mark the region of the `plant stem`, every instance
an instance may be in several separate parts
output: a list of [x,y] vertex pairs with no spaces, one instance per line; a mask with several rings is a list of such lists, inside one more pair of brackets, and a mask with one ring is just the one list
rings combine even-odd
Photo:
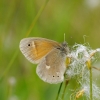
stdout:
[[92,100],[92,68],[90,68],[90,100]]
[[62,87],[63,81],[60,85],[57,95],[56,100],[58,100],[59,95]]
[[91,67],[99,71],[100,71],[100,68],[98,68],[94,66]]
[[65,95],[66,88],[69,82],[69,80],[67,80],[66,79],[65,84],[64,90],[62,96],[62,100],[64,99],[64,95]]
[[32,24],[31,24],[29,29],[27,33],[26,32],[26,37],[29,36],[29,35],[37,21],[40,16],[46,5],[49,0],[46,0],[45,2],[41,7],[37,14],[33,20]]

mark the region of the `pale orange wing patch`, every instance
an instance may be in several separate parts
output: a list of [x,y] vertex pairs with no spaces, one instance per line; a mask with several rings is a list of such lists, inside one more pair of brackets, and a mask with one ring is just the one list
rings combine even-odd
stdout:
[[20,49],[21,51],[27,59],[33,63],[39,63],[41,59],[45,56],[47,55],[45,54],[48,54],[53,48],[60,47],[60,44],[54,41],[48,39],[40,38],[24,38],[26,39],[22,39],[20,43]]
[[43,40],[39,41],[36,40],[35,42],[34,40],[35,48],[33,48],[34,56],[35,54],[34,59],[37,60],[43,57],[44,56],[54,48],[57,47],[59,47],[59,44],[57,44],[54,42],[52,43],[51,41],[47,41]]

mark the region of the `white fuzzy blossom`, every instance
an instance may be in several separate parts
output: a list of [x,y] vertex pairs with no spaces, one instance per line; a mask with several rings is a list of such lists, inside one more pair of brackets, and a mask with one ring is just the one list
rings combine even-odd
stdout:
[[[93,93],[92,94],[93,97],[93,100],[99,100],[100,96],[100,88],[96,86],[97,85],[93,83],[92,86],[93,91],[92,89]],[[84,94],[87,98],[87,100],[90,100],[90,90],[89,92],[90,89],[89,82],[85,83],[80,84],[83,86],[80,88],[84,89]]]
[[94,56],[92,56],[90,55],[97,53],[95,52],[100,52],[100,48],[99,48],[95,50],[93,50],[87,46],[85,46],[81,44],[75,44],[72,48],[71,53],[67,54],[69,55],[67,56],[71,58],[71,64],[70,62],[69,67],[67,71],[66,70],[66,74],[70,77],[72,77],[81,73],[85,70],[87,65],[86,64],[87,61],[90,60],[92,61],[95,60]]
[[[88,66],[87,63],[89,60],[90,62],[90,63],[94,61],[95,59],[96,61],[96,57],[94,55],[98,52],[100,52],[100,48],[98,48],[94,50],[93,50],[88,46],[87,46],[80,44],[75,44],[72,48],[71,53],[68,54],[68,56],[71,60],[71,62],[68,66],[68,68],[66,72],[66,73],[69,78],[74,78],[72,77],[78,76],[77,80],[76,78],[77,81],[80,85],[79,89],[76,89],[75,94],[77,94],[76,98],[77,96],[77,98],[81,95],[83,95],[87,97],[87,100],[90,100],[90,79],[89,81],[90,77],[90,71],[88,67],[90,67],[92,66]],[[96,85],[93,81],[92,88],[93,93],[92,97],[93,95],[93,100],[99,100],[100,96],[100,88],[96,86]],[[75,95],[74,96],[75,98]]]

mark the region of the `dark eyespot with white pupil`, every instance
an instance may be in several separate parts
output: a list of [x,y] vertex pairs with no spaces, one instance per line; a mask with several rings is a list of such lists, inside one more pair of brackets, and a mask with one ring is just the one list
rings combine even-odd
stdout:
[[[54,75],[53,77],[55,77]],[[57,77],[59,77],[58,75]]]
[[31,46],[29,43],[28,46]]

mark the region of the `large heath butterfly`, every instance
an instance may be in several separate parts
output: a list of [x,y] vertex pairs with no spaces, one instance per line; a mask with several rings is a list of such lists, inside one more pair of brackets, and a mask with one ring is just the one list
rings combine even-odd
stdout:
[[29,37],[31,38],[25,38],[20,41],[20,49],[23,55],[31,62],[35,64],[38,64],[36,71],[36,72],[41,79],[46,82],[55,84],[58,83],[62,82],[64,79],[64,74],[66,69],[66,65],[65,61],[69,50],[66,42],[64,42],[61,44],[59,43],[48,39],[42,38],[32,37],[34,38]]

